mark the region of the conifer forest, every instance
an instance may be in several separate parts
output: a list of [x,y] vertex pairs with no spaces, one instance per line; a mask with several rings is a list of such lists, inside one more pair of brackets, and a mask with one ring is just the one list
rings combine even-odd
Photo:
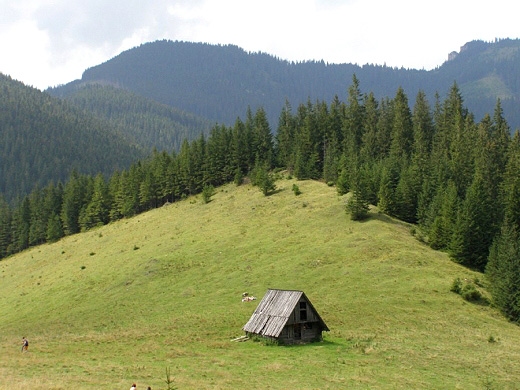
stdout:
[[474,115],[466,108],[458,86],[455,82],[443,100],[429,101],[421,91],[411,100],[400,87],[393,96],[378,100],[373,93],[362,93],[359,81],[354,75],[345,102],[335,97],[330,103],[310,100],[293,108],[288,100],[282,108],[276,126],[272,128],[264,109],[249,110],[231,126],[215,124],[209,133],[192,140],[185,139],[176,152],[157,151],[112,174],[80,174],[75,169],[66,181],[52,183],[32,191],[14,204],[0,198],[0,259],[21,251],[28,247],[56,241],[65,236],[81,232],[201,193],[207,200],[211,195],[210,189],[233,181],[239,186],[247,177],[268,196],[275,187],[276,172],[284,170],[299,180],[319,180],[336,187],[339,194],[351,193],[345,210],[352,219],[370,218],[369,205],[375,205],[382,212],[413,225],[414,236],[434,249],[448,252],[454,261],[487,274],[494,302],[511,321],[520,321],[520,192],[520,132],[512,132],[504,117],[501,102],[497,100],[494,111],[477,122]]

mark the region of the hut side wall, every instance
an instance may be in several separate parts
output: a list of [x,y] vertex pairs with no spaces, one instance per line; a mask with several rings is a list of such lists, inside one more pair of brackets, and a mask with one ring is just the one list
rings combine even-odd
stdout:
[[279,337],[280,341],[286,344],[291,344],[303,342],[310,342],[320,340],[322,339],[322,329],[317,315],[305,299],[301,298],[297,304],[289,317],[285,327]]
[[[290,344],[312,342],[322,340],[322,331],[320,327],[319,323],[313,323],[309,322],[305,324],[300,324],[300,329],[294,328],[299,324],[286,325],[283,329],[278,339],[281,343],[286,344]],[[300,335],[298,338],[297,336],[298,331]]]

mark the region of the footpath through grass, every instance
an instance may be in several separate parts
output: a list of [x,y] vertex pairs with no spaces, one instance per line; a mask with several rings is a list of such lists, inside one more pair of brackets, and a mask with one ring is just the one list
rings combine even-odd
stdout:
[[[219,189],[208,205],[196,197],[48,245],[35,248],[0,262],[0,389],[126,389],[135,381],[139,388],[165,389],[165,369],[170,368],[177,389],[423,389],[520,388],[520,328],[508,322],[490,305],[469,303],[449,290],[456,277],[486,284],[483,276],[456,265],[443,253],[433,251],[412,237],[409,227],[372,210],[370,219],[361,223],[350,221],[344,210],[344,198],[336,196],[335,189],[314,181],[297,182],[302,194],[296,197],[291,190],[294,180],[281,180],[276,193],[265,198],[256,187],[230,185]],[[269,346],[256,342],[233,343],[259,301],[241,302],[241,293],[246,291],[260,299],[268,288],[304,290],[331,330],[322,343],[299,346]],[[22,335],[30,340],[29,353],[20,353]]]

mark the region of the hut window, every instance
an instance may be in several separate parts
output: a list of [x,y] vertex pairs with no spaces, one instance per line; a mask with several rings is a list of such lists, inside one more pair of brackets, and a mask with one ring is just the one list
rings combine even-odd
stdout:
[[306,302],[301,302],[299,303],[300,307],[300,321],[306,321],[307,319],[307,309]]

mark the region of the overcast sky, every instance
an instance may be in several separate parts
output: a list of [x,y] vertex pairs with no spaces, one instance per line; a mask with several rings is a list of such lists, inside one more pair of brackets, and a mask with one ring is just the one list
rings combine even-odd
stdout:
[[362,65],[367,63],[428,70],[442,65],[450,52],[459,50],[466,42],[477,39],[491,41],[497,38],[520,38],[517,4],[511,0],[480,1],[474,0],[213,0],[0,0],[0,72],[40,89],[65,83],[79,78],[85,69],[108,60],[123,51],[145,42],[163,39],[238,45],[248,51],[262,51],[291,61],[312,60],[323,60],[330,63],[355,63]]

